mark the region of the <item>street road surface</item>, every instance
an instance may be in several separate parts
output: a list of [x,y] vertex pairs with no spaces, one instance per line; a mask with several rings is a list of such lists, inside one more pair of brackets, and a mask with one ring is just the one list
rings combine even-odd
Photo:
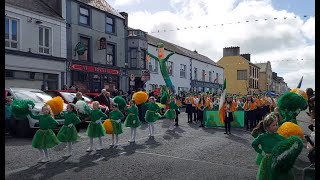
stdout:
[[[242,129],[231,129],[232,135],[224,135],[224,128],[217,128],[203,129],[194,124],[187,124],[187,117],[184,112],[179,115],[180,121],[180,125],[174,132],[168,131],[169,124],[167,119],[156,121],[155,128],[155,139],[149,139],[147,125],[143,124],[137,131],[137,139],[136,144],[129,144],[130,134],[130,129],[125,129],[125,131],[120,137],[120,142],[121,146],[117,148],[110,147],[111,139],[110,135],[103,137],[103,145],[104,149],[100,151],[86,152],[89,144],[89,140],[85,133],[85,128],[80,131],[81,139],[73,145],[73,156],[66,158],[62,158],[65,152],[65,144],[61,144],[48,152],[51,159],[49,163],[42,164],[36,163],[41,154],[31,146],[31,138],[20,138],[6,137],[5,148],[5,171],[6,179],[10,180],[35,179],[54,179],[58,180],[63,179],[118,179],[176,179],[187,180],[196,179],[251,180],[255,179],[258,167],[255,163],[256,154],[251,145],[253,138],[250,133]],[[297,180],[301,179],[303,168],[310,165],[307,156],[307,151],[305,148],[296,163],[294,170]],[[309,124],[309,117],[302,111],[298,118],[306,134],[310,134],[310,130],[306,129]],[[96,138],[93,143],[97,148],[98,142]]]

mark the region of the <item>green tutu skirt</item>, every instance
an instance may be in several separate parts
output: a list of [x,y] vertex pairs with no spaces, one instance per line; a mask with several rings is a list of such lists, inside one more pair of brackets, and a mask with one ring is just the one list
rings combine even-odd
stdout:
[[156,111],[147,110],[145,117],[145,120],[149,123],[153,123],[158,120],[161,116],[160,114],[155,112]]
[[45,130],[39,129],[35,134],[32,140],[32,147],[39,149],[47,149],[52,148],[59,144],[61,144],[60,143],[53,131],[51,129]]
[[69,127],[64,125],[60,130],[57,136],[58,140],[62,142],[73,142],[77,140],[79,136],[78,135],[77,131],[74,125],[70,128]]
[[113,134],[122,134],[123,132],[122,123],[120,123],[122,122],[118,123],[113,120],[111,120],[112,125],[113,129]]
[[87,132],[88,137],[93,138],[104,136],[106,131],[105,130],[105,129],[101,123],[98,124],[94,122],[90,122],[87,129],[86,134]]
[[169,109],[165,112],[164,116],[168,119],[175,119],[176,117],[176,113],[174,109]]
[[256,164],[259,166],[263,158],[263,155],[261,153],[257,153],[256,160]]
[[266,155],[262,158],[257,175],[257,180],[292,180],[294,179],[294,175],[292,171],[292,170],[287,171],[289,172],[278,173],[274,171],[271,167],[272,162],[272,158],[271,155]]
[[[133,114],[128,114],[128,115],[124,123],[124,125],[125,127],[136,128],[140,126],[141,125],[141,121],[140,121],[138,116]],[[135,120],[135,123],[132,122]]]

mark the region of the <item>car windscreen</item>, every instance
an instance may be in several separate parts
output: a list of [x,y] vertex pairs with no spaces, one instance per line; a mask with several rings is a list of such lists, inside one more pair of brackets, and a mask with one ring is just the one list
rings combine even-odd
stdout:
[[72,95],[72,93],[66,92],[60,92],[63,96],[69,103],[73,102],[73,100],[75,96]]
[[50,100],[52,99],[52,97],[44,92],[38,91],[19,90],[13,90],[13,92],[15,95],[17,99],[26,100],[30,100],[34,102],[35,103],[45,103]]

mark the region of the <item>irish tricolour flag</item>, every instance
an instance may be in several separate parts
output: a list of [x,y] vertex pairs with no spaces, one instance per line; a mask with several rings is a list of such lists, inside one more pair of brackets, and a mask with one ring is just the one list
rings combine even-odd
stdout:
[[220,98],[219,110],[219,114],[220,122],[223,123],[224,123],[225,113],[225,111],[223,107],[225,101],[226,93],[226,78],[224,81],[223,87],[223,91]]

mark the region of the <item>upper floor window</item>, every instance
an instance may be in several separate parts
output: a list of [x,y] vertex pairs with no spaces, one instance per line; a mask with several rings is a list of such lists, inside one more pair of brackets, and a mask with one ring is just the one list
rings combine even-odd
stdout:
[[16,19],[11,18],[6,16],[5,19],[5,47],[10,48],[18,49],[18,32],[19,31],[18,26],[18,20]]
[[131,67],[133,68],[137,68],[137,49],[136,48],[132,48],[131,50],[130,48],[130,55]]
[[158,68],[159,64],[158,66],[158,61],[154,60],[156,59],[150,58],[148,65],[148,69],[149,71],[154,73],[158,73]]
[[197,76],[197,68],[194,68],[194,79],[197,80],[198,79]]
[[80,55],[79,56],[79,60],[89,61],[91,60],[90,57],[91,53],[90,52],[91,47],[90,49],[91,44],[90,42],[90,38],[86,37],[80,36],[80,42],[84,44],[82,45],[84,45],[86,50],[85,50],[84,54]]
[[215,83],[219,83],[219,73],[216,73],[216,76]]
[[113,65],[111,66],[115,65],[115,45],[111,44],[107,44],[107,48],[106,52],[107,50],[106,59],[106,64],[109,65]]
[[167,66],[169,75],[173,76],[171,75],[173,75],[173,62],[169,61],[167,61]]
[[140,68],[142,69],[146,69],[146,50],[144,50],[142,49],[140,53],[140,59],[141,57],[140,62]]
[[114,18],[113,18],[106,16],[106,32],[113,33],[115,32],[115,29]]
[[205,81],[205,74],[206,76],[205,70],[202,70],[202,81]]
[[209,82],[212,82],[212,73],[213,72],[209,71]]
[[186,65],[182,64],[180,64],[180,78],[186,78]]
[[237,80],[247,80],[247,70],[237,70]]
[[39,53],[44,54],[50,54],[50,40],[51,40],[50,36],[50,32],[51,32],[50,28],[40,26],[39,29]]
[[90,10],[87,8],[81,7],[80,5],[79,12],[79,21],[81,24],[88,25],[89,27],[90,23]]

